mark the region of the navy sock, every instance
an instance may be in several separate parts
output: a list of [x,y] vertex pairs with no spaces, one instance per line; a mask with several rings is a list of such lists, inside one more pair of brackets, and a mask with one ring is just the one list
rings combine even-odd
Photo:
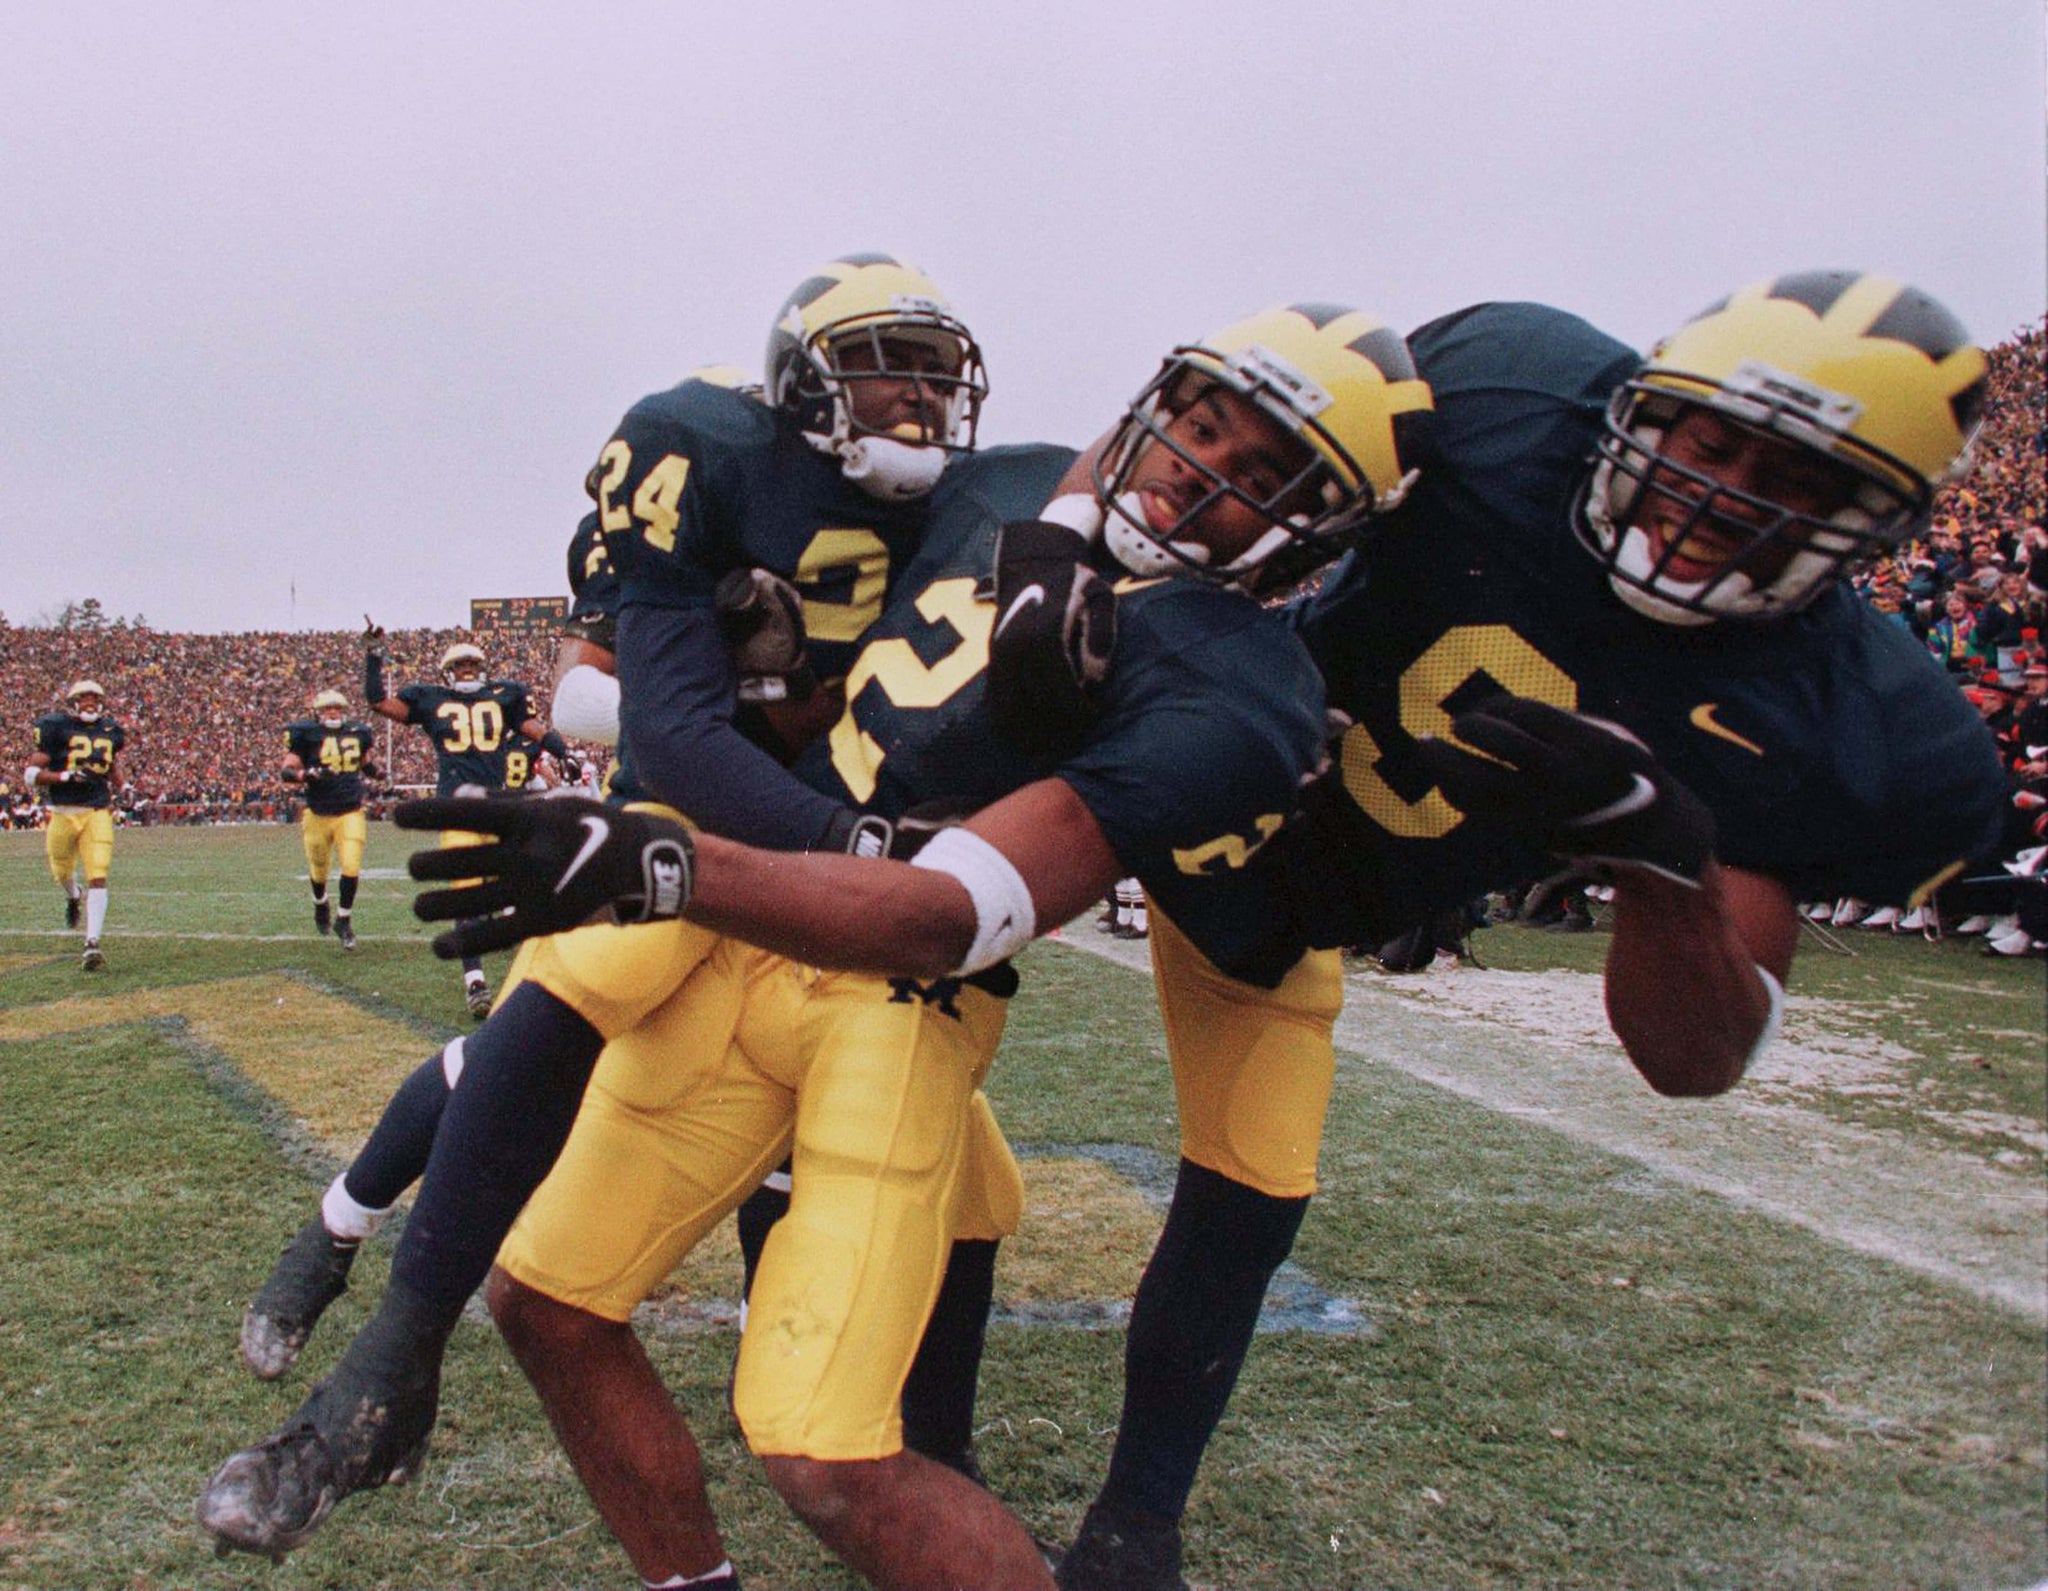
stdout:
[[327,885],[325,880],[308,880],[313,900],[317,903],[325,902],[327,894]]
[[443,1052],[438,1052],[413,1071],[392,1096],[365,1146],[344,1175],[344,1189],[355,1202],[371,1210],[385,1210],[424,1173],[443,1112],[450,1095]]
[[1125,1394],[1121,1422],[1101,1502],[1163,1520],[1177,1520],[1183,1512],[1206,1444],[1220,1421],[1248,1350],[1270,1278],[1289,1252],[1310,1200],[1273,1198],[1183,1159],[1164,1230],[1138,1287],[1127,1337]]
[[359,880],[358,875],[343,875],[340,879],[338,889],[339,910],[344,914],[351,913],[356,896]]
[[521,983],[466,1042],[463,1084],[449,1095],[417,1199],[407,1220],[393,1263],[393,1279],[445,1314],[450,1326],[487,1274],[496,1252],[524,1204],[554,1164],[565,1143],[604,1041],[598,1031],[557,998],[532,983]]
[[[770,1231],[789,1209],[789,1193],[764,1181],[738,1208],[736,1215],[737,1234],[743,1265],[742,1298],[749,1296],[762,1251]],[[790,1171],[790,1162],[785,1159],[775,1175],[786,1179]]]
[[998,1242],[964,1238],[953,1243],[943,1282],[901,1397],[905,1446],[927,1457],[949,1462],[968,1450],[973,1437],[976,1392],[990,1308]]

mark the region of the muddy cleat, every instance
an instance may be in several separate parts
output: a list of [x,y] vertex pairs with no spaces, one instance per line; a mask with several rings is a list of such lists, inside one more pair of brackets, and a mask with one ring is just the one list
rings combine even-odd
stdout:
[[67,930],[75,930],[79,928],[81,920],[81,901],[79,896],[66,895],[64,923]]
[[445,1334],[410,1326],[395,1286],[377,1316],[359,1333],[331,1375],[318,1384],[287,1425],[254,1446],[233,1454],[211,1477],[196,1506],[198,1523],[214,1537],[216,1552],[241,1551],[280,1560],[312,1537],[339,1501],[356,1492],[408,1480],[422,1469],[437,1411],[439,1371]]
[[291,1370],[323,1311],[347,1289],[347,1278],[360,1244],[335,1239],[315,1214],[290,1241],[245,1314],[240,1337],[241,1354],[253,1374],[264,1380],[275,1380]]
[[465,984],[465,996],[468,1012],[474,1020],[481,1022],[488,1018],[493,1004],[491,993],[487,984],[479,980]]
[[341,949],[346,952],[352,952],[357,949],[358,941],[352,925],[352,918],[345,914],[336,919],[335,932]]
[[331,932],[331,912],[330,903],[325,900],[316,900],[313,907],[313,917],[316,930],[320,935],[325,936]]
[[1098,1503],[1090,1507],[1072,1547],[1060,1560],[1055,1578],[1060,1591],[1191,1591],[1180,1572],[1181,1541],[1177,1522],[1121,1512]]
[[104,955],[97,940],[88,940],[84,945],[81,963],[82,971],[93,972],[104,969],[106,963]]

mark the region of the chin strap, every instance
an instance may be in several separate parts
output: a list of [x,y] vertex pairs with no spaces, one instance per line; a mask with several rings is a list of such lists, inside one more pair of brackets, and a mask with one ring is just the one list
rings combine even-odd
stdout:
[[909,444],[893,438],[868,435],[840,444],[837,449],[843,476],[873,497],[886,501],[914,500],[926,496],[935,487],[946,466],[948,456],[943,448]]

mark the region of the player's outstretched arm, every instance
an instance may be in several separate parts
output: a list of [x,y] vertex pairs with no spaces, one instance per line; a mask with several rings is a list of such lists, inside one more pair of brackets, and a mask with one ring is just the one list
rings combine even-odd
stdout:
[[366,703],[371,710],[397,723],[411,723],[410,709],[405,703],[389,693],[385,675],[387,659],[384,649],[385,631],[366,615],[363,637],[365,649],[364,687]]
[[[1032,939],[1038,927],[1059,924],[1091,906],[1123,871],[1092,814],[1066,782],[1051,778],[1024,787],[961,825],[926,833],[913,862],[825,852],[797,854],[763,851],[698,833],[663,817],[566,797],[535,801],[452,799],[402,803],[394,815],[400,828],[453,828],[495,836],[490,844],[453,851],[415,852],[409,869],[420,880],[481,879],[476,887],[428,892],[414,903],[425,920],[463,920],[434,941],[441,956],[487,951],[577,925],[609,907],[631,922],[683,916],[811,964],[891,975],[933,977],[990,966]],[[896,826],[896,849],[903,852],[907,823]]]
[[1703,1097],[1724,1092],[1740,1080],[1752,1059],[1775,1035],[1798,929],[1796,906],[1787,887],[1761,874],[1710,864],[1698,889],[1680,889],[1653,875],[1617,875],[1611,943],[1605,968],[1605,1000],[1611,1024],[1637,1068],[1659,1094]]
[[1615,934],[1605,971],[1609,1018],[1634,1064],[1657,1092],[1673,1095],[1711,1095],[1731,1088],[1775,1030],[1796,927],[1792,904],[1781,887],[1759,876],[1722,868],[1713,860],[1714,822],[1704,805],[1621,727],[1524,698],[1500,695],[1455,718],[1453,742],[1433,738],[1421,744],[1422,759],[1449,801],[1471,817],[1513,831],[1580,868],[1612,878],[1616,889]]
[[1012,954],[1038,934],[1091,908],[1124,872],[1090,809],[1066,781],[1051,777],[1025,786],[957,826],[941,828],[905,862],[818,853],[792,857],[703,838],[691,919],[805,962],[848,970],[929,978],[982,969]]

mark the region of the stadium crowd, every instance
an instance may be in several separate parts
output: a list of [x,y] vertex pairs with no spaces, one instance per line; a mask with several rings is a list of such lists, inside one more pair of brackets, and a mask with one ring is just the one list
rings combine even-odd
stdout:
[[[148,823],[274,821],[296,816],[295,790],[279,778],[287,722],[306,716],[313,693],[330,687],[362,702],[363,646],[355,632],[254,632],[220,635],[171,634],[127,625],[71,629],[12,627],[0,618],[0,696],[10,724],[23,734],[33,718],[60,705],[66,686],[80,677],[93,677],[108,689],[107,712],[127,729],[130,740],[120,759],[121,809],[129,820]],[[389,633],[392,683],[439,679],[438,662],[447,645],[474,638],[485,648],[493,676],[523,681],[543,702],[552,676],[553,639],[550,635],[421,628]],[[393,727],[380,737],[379,758],[390,786],[430,787],[434,780],[433,750],[423,736]],[[16,825],[35,822],[14,776],[0,776],[0,807]]]

